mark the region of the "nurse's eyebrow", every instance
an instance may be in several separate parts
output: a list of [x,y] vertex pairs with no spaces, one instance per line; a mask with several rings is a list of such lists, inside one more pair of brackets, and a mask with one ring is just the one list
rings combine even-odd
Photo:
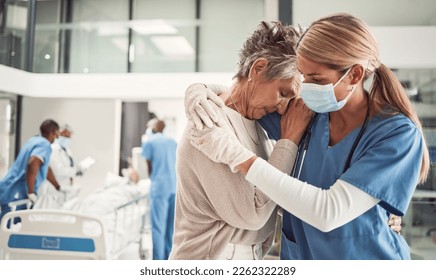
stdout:
[[321,75],[321,73],[315,73],[317,72],[308,74],[303,74],[301,70],[298,68],[297,69],[298,71],[305,76],[310,76]]
[[316,73],[303,74],[306,76],[318,76],[316,75],[320,76],[321,74],[322,73],[318,73],[314,72]]

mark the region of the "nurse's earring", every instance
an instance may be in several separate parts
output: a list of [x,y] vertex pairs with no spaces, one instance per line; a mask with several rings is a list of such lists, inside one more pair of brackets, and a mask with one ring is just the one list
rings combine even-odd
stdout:
[[249,83],[250,82],[252,81],[252,77],[250,76],[248,79]]

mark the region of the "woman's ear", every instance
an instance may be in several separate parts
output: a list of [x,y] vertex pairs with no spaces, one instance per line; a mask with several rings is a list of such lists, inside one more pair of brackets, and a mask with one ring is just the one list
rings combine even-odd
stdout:
[[356,84],[363,80],[365,71],[363,67],[363,66],[358,64],[358,65],[353,66],[350,72],[351,72],[351,84],[355,85]]
[[250,69],[249,75],[249,79],[251,81],[252,79],[256,80],[260,78],[258,77],[262,77],[262,73],[266,68],[268,64],[268,60],[264,58],[260,58],[256,59]]

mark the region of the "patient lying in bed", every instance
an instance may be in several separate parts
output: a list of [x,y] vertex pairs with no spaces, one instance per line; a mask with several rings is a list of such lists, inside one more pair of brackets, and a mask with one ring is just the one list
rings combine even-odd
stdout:
[[127,178],[108,173],[105,182],[102,187],[98,188],[95,192],[84,198],[80,199],[76,197],[64,203],[60,209],[98,216],[102,216],[114,211],[115,208],[127,203],[136,198],[148,193],[149,187],[149,180],[133,181]]
[[[113,255],[117,252],[121,251],[127,244],[136,238],[140,238],[140,234],[146,220],[145,215],[148,215],[148,198],[143,197],[148,193],[150,185],[149,179],[139,181],[135,182],[126,178],[117,176],[109,173],[104,184],[104,185],[88,196],[82,199],[74,198],[64,203],[61,209],[74,212],[97,217],[101,220],[106,230],[106,238],[109,250],[108,255]],[[124,207],[120,207],[128,203],[132,203]]]
[[[100,240],[99,238],[104,236],[105,243],[106,257],[112,259],[117,258],[129,244],[140,241],[143,236],[144,222],[147,226],[148,204],[148,193],[150,185],[149,180],[134,181],[111,174],[109,174],[104,184],[93,193],[83,199],[75,198],[64,203],[61,209],[53,209],[48,212],[38,212],[30,217],[32,221],[24,219],[27,226],[23,226],[21,222],[13,225],[7,232],[18,233],[29,233],[25,230],[31,229],[32,235],[46,235],[55,240],[59,236],[67,238],[76,238],[82,234],[84,238],[92,237],[93,239]],[[84,214],[84,216],[95,217],[103,225],[103,229],[99,223],[91,222],[81,223],[81,218],[75,218],[75,214],[71,213]],[[62,255],[56,254],[60,252],[54,252],[54,256],[62,259]],[[48,258],[47,252],[44,251],[43,258]],[[102,258],[99,253],[97,258]],[[68,258],[72,256],[64,255]],[[65,233],[62,228],[66,229]]]
[[148,193],[150,184],[149,179],[139,180],[137,173],[133,170],[126,171],[126,177],[121,177],[111,173],[107,173],[105,181],[101,187],[97,188],[95,192],[83,198],[79,198],[79,196],[70,194],[68,198],[59,203],[58,195],[58,191],[54,190],[55,194],[53,194],[49,191],[45,191],[33,208],[36,209],[54,209],[67,210],[87,214],[91,214],[97,216],[105,215],[112,211],[117,207],[128,202],[137,197]]

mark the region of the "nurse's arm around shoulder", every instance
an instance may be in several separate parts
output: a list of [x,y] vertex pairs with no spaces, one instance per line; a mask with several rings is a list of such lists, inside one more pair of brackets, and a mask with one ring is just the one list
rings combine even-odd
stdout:
[[309,224],[324,232],[328,232],[337,228],[351,221],[376,205],[380,200],[370,195],[356,187],[344,181],[340,180],[336,181],[333,186],[326,190],[311,185],[289,176],[273,167],[261,158],[254,156],[237,166],[239,172],[245,175],[246,179],[260,189],[281,207],[299,218]]

